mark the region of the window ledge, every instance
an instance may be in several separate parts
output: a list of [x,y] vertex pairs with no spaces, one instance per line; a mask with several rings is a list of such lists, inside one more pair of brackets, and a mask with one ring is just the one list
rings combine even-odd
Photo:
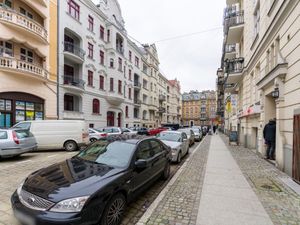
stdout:
[[95,86],[91,85],[86,85],[91,88],[95,88]]
[[81,24],[80,20],[77,19],[70,14],[71,13],[66,12],[67,15],[71,17],[71,18],[77,22],[82,25],[82,22]]
[[88,27],[87,29],[88,31],[94,35],[95,35],[95,32],[94,31],[89,29]]
[[98,113],[92,113],[93,116],[102,116],[102,114]]

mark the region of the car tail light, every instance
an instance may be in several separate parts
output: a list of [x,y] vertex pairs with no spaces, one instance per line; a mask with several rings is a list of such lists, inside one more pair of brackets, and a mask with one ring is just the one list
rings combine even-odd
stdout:
[[99,135],[101,136],[99,137],[107,137],[107,133],[103,133]]
[[12,131],[13,139],[16,144],[20,144],[20,142],[15,131]]

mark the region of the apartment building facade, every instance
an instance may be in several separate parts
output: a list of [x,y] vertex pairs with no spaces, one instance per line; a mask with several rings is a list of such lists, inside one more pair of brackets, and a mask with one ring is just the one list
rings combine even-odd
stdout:
[[188,93],[184,93],[182,96],[182,110],[183,114],[182,118],[184,127],[185,126],[209,126],[216,122],[216,112],[217,108],[216,95],[215,91],[211,91],[207,90],[202,92],[196,91],[191,91]]
[[225,118],[228,117],[227,129],[238,131],[240,144],[256,150],[265,156],[265,146],[263,136],[263,129],[270,119],[276,118],[276,165],[288,174],[299,180],[300,170],[299,166],[300,158],[299,135],[296,131],[300,126],[298,118],[300,103],[299,95],[300,91],[299,75],[300,65],[300,50],[299,41],[300,20],[299,16],[300,8],[300,1],[292,0],[288,1],[280,0],[272,1],[226,0],[227,6],[224,17],[224,42],[222,67],[225,79],[224,86],[226,94],[236,99],[236,112],[225,112]]
[[57,119],[57,84],[57,40],[56,36],[57,22],[57,0],[48,1],[42,0],[25,1],[17,0],[0,0],[0,7],[0,76],[1,80],[0,85],[0,127],[9,127],[18,122],[26,120]]

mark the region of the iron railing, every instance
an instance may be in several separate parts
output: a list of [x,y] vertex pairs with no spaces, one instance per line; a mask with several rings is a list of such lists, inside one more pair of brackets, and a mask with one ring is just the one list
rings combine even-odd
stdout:
[[77,56],[83,60],[84,60],[85,52],[83,49],[73,43],[69,42],[64,42],[64,51],[67,52],[71,53]]

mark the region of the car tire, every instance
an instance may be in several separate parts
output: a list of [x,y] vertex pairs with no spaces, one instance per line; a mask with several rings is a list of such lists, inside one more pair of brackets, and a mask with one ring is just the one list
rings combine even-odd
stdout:
[[181,163],[182,155],[181,150],[178,154],[177,161],[178,164]]
[[66,141],[64,145],[65,150],[70,152],[73,151],[77,150],[78,147],[76,142],[74,141],[68,140],[70,141]]
[[165,166],[164,170],[162,174],[162,178],[163,180],[167,180],[170,176],[170,162],[168,161]]
[[92,143],[98,140],[95,138],[91,138],[90,141]]
[[99,225],[118,225],[121,223],[126,206],[126,199],[124,195],[120,193],[115,195],[110,199],[103,212],[101,220]]

